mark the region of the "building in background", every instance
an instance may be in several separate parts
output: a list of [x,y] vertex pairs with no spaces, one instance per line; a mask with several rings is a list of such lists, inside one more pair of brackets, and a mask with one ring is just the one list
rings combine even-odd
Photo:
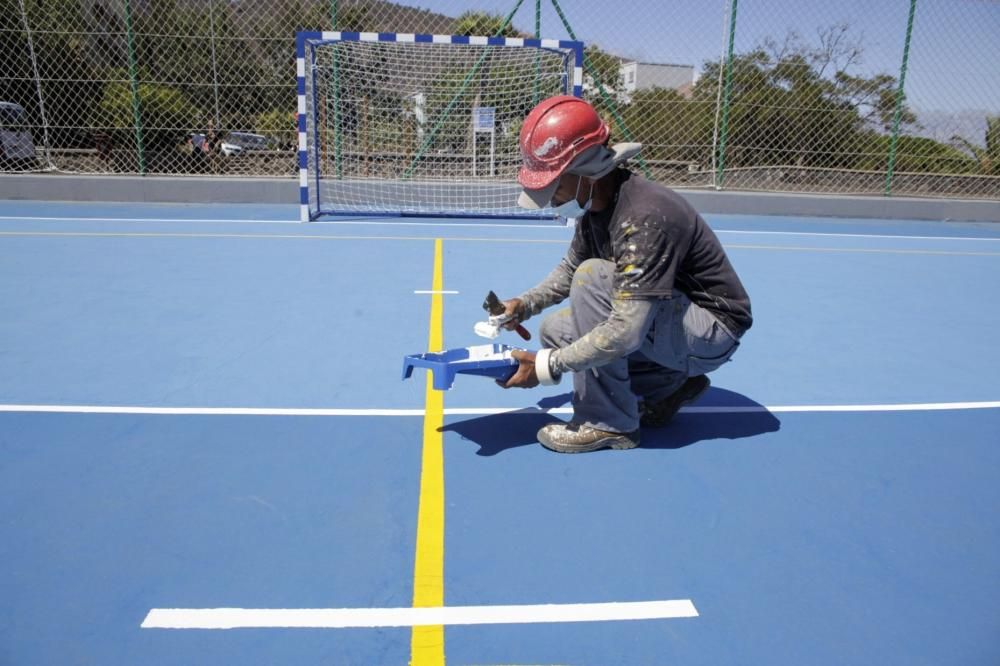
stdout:
[[626,103],[635,91],[657,87],[678,90],[683,96],[688,96],[695,81],[695,67],[691,65],[648,63],[633,61],[622,63],[620,72],[621,95]]

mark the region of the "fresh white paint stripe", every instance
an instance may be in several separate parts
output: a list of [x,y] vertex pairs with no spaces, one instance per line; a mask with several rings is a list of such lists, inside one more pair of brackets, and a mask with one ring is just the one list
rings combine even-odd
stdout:
[[178,629],[293,628],[363,628],[416,626],[583,622],[663,619],[699,617],[698,611],[690,599],[612,603],[432,607],[406,608],[274,609],[220,608],[210,609],[151,609],[141,624],[141,628]]
[[[347,408],[258,408],[236,407],[186,407],[63,405],[0,404],[0,412],[15,413],[64,413],[164,415],[261,416],[372,416],[423,417],[424,409]],[[978,402],[875,404],[841,405],[715,406],[692,406],[682,408],[681,412],[699,414],[756,413],[891,412],[966,410],[1000,408],[1000,401]],[[445,415],[486,415],[528,413],[572,414],[572,407],[541,409],[536,407],[510,408],[469,407],[465,408],[444,408]]]
[[451,290],[416,290],[412,293],[417,294],[431,294],[429,295],[441,294],[452,295],[459,294],[459,291]]
[[258,408],[222,407],[218,408],[192,407],[89,406],[80,405],[0,405],[0,412],[15,412],[110,414],[161,415],[262,416],[423,416],[424,409],[380,409]]
[[[684,413],[703,414],[748,413],[784,413],[869,412],[932,411],[983,409],[1000,408],[1000,401],[982,402],[933,403],[849,405],[811,405],[771,406],[756,405],[750,406],[693,406],[683,407],[680,411]],[[494,408],[445,408],[445,415],[489,415],[524,411],[532,413],[543,412],[554,414],[573,414],[572,408],[563,408],[541,409],[534,408],[520,409]]]
[[[106,217],[60,216],[22,216],[0,215],[0,220],[22,221],[123,222],[212,223],[291,224],[297,223],[292,219],[260,219],[204,218]],[[812,236],[816,237],[948,241],[1000,242],[1000,237],[921,236],[906,235],[866,234],[741,230],[712,229],[718,234],[764,235],[785,236]],[[545,230],[562,229],[567,227],[555,224],[548,220],[541,220],[536,223],[530,220],[520,223],[467,222],[463,223],[448,221],[445,225],[449,227],[485,227],[535,229]],[[375,220],[350,220],[344,221],[332,220],[321,222],[325,224],[342,225],[349,224],[383,226],[432,226],[438,228],[442,227],[442,221],[428,222],[379,219]]]

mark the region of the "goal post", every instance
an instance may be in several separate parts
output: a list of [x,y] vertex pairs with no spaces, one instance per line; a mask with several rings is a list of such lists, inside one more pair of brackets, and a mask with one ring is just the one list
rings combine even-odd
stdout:
[[300,201],[302,222],[330,214],[346,214],[487,217],[554,217],[550,210],[526,211],[515,205],[520,188],[515,178],[521,162],[518,141],[522,121],[537,101],[556,94],[582,95],[583,44],[576,41],[520,38],[333,31],[297,33],[297,67]]

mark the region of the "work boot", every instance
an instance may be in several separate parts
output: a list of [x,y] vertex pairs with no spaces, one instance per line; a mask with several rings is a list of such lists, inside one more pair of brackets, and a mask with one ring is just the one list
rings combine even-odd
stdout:
[[560,422],[547,425],[540,429],[537,434],[538,441],[546,448],[561,453],[577,453],[594,451],[605,448],[620,449],[629,449],[637,447],[639,443],[639,430],[629,433],[619,433],[600,430],[586,425],[575,423],[564,423]]
[[683,385],[673,393],[660,401],[652,403],[644,402],[640,409],[640,425],[647,427],[662,427],[669,423],[682,406],[693,403],[705,393],[710,385],[710,381],[706,375],[698,375],[687,378]]

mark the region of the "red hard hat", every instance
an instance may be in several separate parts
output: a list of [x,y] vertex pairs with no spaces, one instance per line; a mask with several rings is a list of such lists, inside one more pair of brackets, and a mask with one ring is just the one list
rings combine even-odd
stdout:
[[525,189],[536,190],[545,188],[557,179],[580,153],[593,146],[603,144],[608,138],[610,130],[590,104],[580,98],[564,95],[549,98],[538,104],[527,116],[522,127],[519,141],[523,162],[518,174],[518,181]]

